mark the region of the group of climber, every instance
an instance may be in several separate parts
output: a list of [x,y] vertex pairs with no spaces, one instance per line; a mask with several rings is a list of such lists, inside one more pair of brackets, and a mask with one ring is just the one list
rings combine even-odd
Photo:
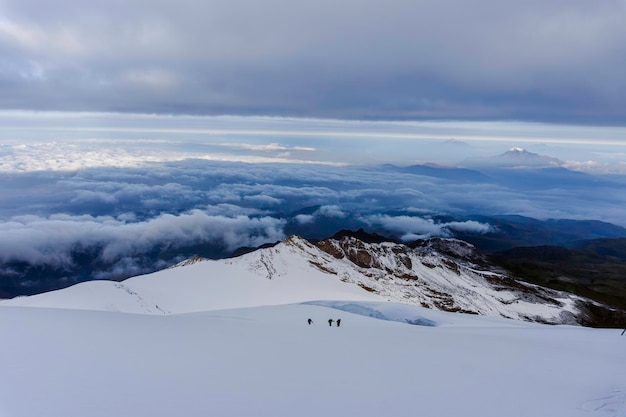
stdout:
[[[337,327],[340,327],[341,321],[341,319],[337,319],[336,321],[331,318],[331,319],[328,320],[329,326],[332,326],[333,322],[335,322]],[[310,325],[313,324],[313,321],[310,317],[308,320],[308,324]]]

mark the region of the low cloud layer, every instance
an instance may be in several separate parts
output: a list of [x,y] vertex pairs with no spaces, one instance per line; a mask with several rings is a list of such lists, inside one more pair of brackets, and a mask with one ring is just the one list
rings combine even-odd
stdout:
[[281,240],[285,237],[282,231],[284,221],[270,217],[260,217],[211,215],[199,210],[193,210],[178,215],[162,214],[148,220],[131,222],[125,219],[132,216],[120,216],[116,218],[105,216],[96,217],[88,215],[75,216],[58,214],[47,217],[29,216],[18,216],[7,222],[0,223],[0,262],[18,261],[36,264],[45,264],[60,267],[71,266],[72,262],[71,253],[78,249],[97,248],[102,261],[114,263],[124,258],[130,258],[150,252],[156,247],[174,249],[190,245],[205,243],[221,246],[230,251],[246,246],[255,247],[265,243]]
[[0,203],[0,262],[19,261],[57,265],[71,264],[73,250],[95,250],[100,259],[113,262],[158,250],[175,249],[205,243],[220,246],[227,252],[243,246],[255,246],[280,240],[291,230],[331,234],[343,227],[368,227],[402,237],[407,240],[430,236],[453,236],[455,232],[487,233],[493,231],[490,225],[474,221],[432,220],[437,216],[451,216],[515,214],[543,219],[558,218],[603,220],[626,226],[626,197],[623,192],[624,177],[616,177],[610,181],[572,172],[564,176],[563,172],[542,174],[540,182],[533,182],[529,172],[520,172],[524,179],[485,176],[481,181],[464,181],[409,172],[392,167],[248,164],[191,159],[136,168],[93,168],[72,172],[54,171],[0,174],[1,193],[5,197]]
[[[624,129],[550,127],[546,125],[498,123],[381,122],[255,117],[170,117],[128,114],[0,112],[0,277],[0,294],[18,294],[28,282],[14,280],[25,274],[33,281],[50,276],[50,269],[67,286],[79,279],[110,278],[117,279],[165,267],[188,256],[224,257],[241,247],[252,247],[280,240],[292,233],[323,239],[344,228],[361,228],[410,240],[421,237],[489,233],[495,230],[486,221],[476,222],[471,215],[518,215],[544,219],[593,219],[626,226],[626,179],[621,162]],[[510,148],[522,146],[533,149],[502,156]],[[56,288],[45,283],[36,290]],[[552,164],[554,157],[565,163]]]
[[396,233],[400,235],[403,241],[411,241],[435,236],[444,237],[453,237],[453,231],[471,232],[483,234],[495,231],[495,228],[488,224],[472,221],[437,222],[433,219],[407,216],[373,215],[364,218],[364,221],[371,226],[382,228]]
[[345,218],[349,216],[349,214],[336,205],[323,205],[318,208],[311,214],[298,214],[294,216],[294,220],[298,223],[303,225],[312,224],[325,218],[336,219],[341,219]]

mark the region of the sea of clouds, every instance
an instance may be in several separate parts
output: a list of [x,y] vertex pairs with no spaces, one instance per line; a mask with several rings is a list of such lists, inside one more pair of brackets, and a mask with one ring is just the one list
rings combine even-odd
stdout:
[[[60,266],[71,265],[76,251],[95,254],[101,261],[116,265],[116,272],[127,270],[141,273],[144,264],[133,261],[142,256],[197,245],[219,246],[222,254],[279,240],[292,233],[323,238],[342,228],[363,227],[409,240],[429,236],[452,236],[455,231],[486,233],[494,230],[489,224],[461,219],[467,215],[515,214],[538,218],[596,219],[626,226],[626,196],[623,192],[624,175],[561,171],[544,176],[543,171],[515,169],[482,175],[470,170],[452,177],[429,175],[401,167],[433,161],[459,167],[464,158],[475,157],[477,162],[506,151],[510,143],[491,140],[475,142],[411,136],[420,125],[260,118],[175,118],[169,122],[164,117],[116,115],[34,115],[20,113],[2,115],[6,122],[0,132],[0,262],[19,262]],[[358,140],[360,132],[369,129],[369,134]],[[459,134],[460,127],[451,125],[450,130]],[[536,148],[546,149],[545,144],[533,143]],[[547,150],[564,147],[560,142]]]

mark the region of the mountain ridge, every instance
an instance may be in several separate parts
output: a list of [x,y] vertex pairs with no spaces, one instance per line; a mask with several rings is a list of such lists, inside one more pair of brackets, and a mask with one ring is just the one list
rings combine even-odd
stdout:
[[[312,242],[297,236],[292,236],[273,246],[259,249],[234,258],[211,260],[194,257],[166,270],[128,279],[122,282],[100,281],[85,282],[63,290],[5,301],[0,304],[73,307],[62,303],[59,294],[73,294],[74,308],[81,308],[159,314],[169,314],[226,308],[220,302],[220,291],[239,294],[243,307],[276,303],[276,293],[286,293],[291,301],[300,302],[318,299],[353,299],[397,302],[441,310],[554,324],[572,324],[595,325],[594,316],[608,308],[579,296],[519,281],[488,262],[471,244],[457,239],[435,239],[416,242],[412,245],[390,242],[369,243],[352,236],[344,230],[338,237]],[[366,232],[360,230],[351,233],[366,238]],[[371,240],[380,240],[380,236],[372,235]],[[324,282],[324,289],[318,286]]]
[[[76,283],[98,279],[120,281],[141,274],[155,272],[194,256],[199,256],[211,259],[223,259],[243,254],[257,249],[259,247],[241,247],[230,250],[220,240],[198,242],[188,245],[170,241],[163,244],[146,253],[134,252],[124,254],[122,258],[109,259],[104,255],[105,246],[89,247],[78,246],[73,248],[62,265],[51,263],[39,263],[6,259],[0,260],[0,298],[11,298],[16,296],[31,295],[67,287]],[[626,228],[613,224],[595,220],[543,220],[517,215],[480,215],[418,214],[406,209],[384,211],[380,216],[401,217],[434,226],[456,238],[469,242],[485,253],[499,251],[521,246],[552,245],[567,245],[575,241],[596,238],[626,238]],[[324,239],[340,230],[354,230],[365,228],[370,232],[376,232],[388,240],[399,241],[404,232],[389,230],[378,224],[368,223],[363,216],[348,213],[345,218],[313,217],[318,220],[298,226],[293,213],[284,215],[287,220],[283,233],[285,237],[294,234],[309,239]],[[446,228],[445,223],[476,221],[486,227],[480,230]],[[321,206],[313,206],[301,212],[316,212]],[[271,241],[266,246],[274,245],[277,241]]]

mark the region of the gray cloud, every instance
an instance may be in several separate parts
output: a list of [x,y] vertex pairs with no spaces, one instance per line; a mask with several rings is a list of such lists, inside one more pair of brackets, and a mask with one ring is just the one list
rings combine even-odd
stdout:
[[350,216],[350,213],[343,210],[340,206],[336,205],[323,205],[318,208],[311,214],[299,214],[293,217],[298,224],[303,225],[313,224],[317,221],[324,220],[324,218],[329,219],[344,219]]
[[319,208],[314,214],[321,216],[329,217],[334,218],[345,218],[348,214],[342,210],[340,206],[334,205],[324,205]]
[[294,219],[300,224],[310,224],[314,222],[315,220],[315,216],[313,215],[299,214],[294,217]]
[[196,243],[211,243],[224,246],[231,251],[242,246],[258,246],[264,243],[274,242],[285,237],[282,231],[284,221],[267,216],[253,218],[243,215],[228,217],[220,215],[210,215],[198,209],[177,215],[163,214],[145,221],[128,222],[123,219],[106,216],[95,217],[88,215],[75,216],[59,214],[43,217],[30,215],[17,217],[8,222],[0,223],[0,260],[5,261],[16,260],[36,264],[45,264],[57,266],[72,265],[71,252],[77,248],[97,247],[100,251],[100,258],[107,262],[116,262],[152,251],[155,246],[177,248]]
[[345,0],[290,2],[285,0],[230,2],[222,0],[145,3],[137,0],[90,3],[62,0],[53,7],[41,0],[5,0],[0,9],[0,83],[3,93],[0,103],[2,108],[221,114],[254,114],[367,118],[442,118],[539,120],[621,124],[626,107],[626,76],[621,69],[626,67],[626,7],[622,1],[551,0],[504,3],[496,0],[423,2],[407,1],[394,2]]
[[179,214],[196,209],[215,215],[245,216],[287,215],[307,207],[322,206],[318,211],[300,214],[341,218],[349,214],[401,210],[415,214],[416,207],[422,214],[437,213],[463,214],[470,213],[493,214],[518,214],[541,218],[594,218],[626,225],[625,198],[621,191],[624,183],[623,177],[615,176],[608,181],[600,177],[574,176],[542,177],[540,182],[527,184],[509,173],[508,182],[503,183],[499,175],[472,182],[418,175],[392,169],[362,166],[333,167],[278,164],[246,164],[196,160],[185,160],[135,168],[94,168],[71,172],[0,173],[0,192],[7,197],[0,201],[0,221],[9,221],[19,215],[30,214],[46,218],[57,213],[113,217],[133,215],[137,221],[145,221],[164,213]]

